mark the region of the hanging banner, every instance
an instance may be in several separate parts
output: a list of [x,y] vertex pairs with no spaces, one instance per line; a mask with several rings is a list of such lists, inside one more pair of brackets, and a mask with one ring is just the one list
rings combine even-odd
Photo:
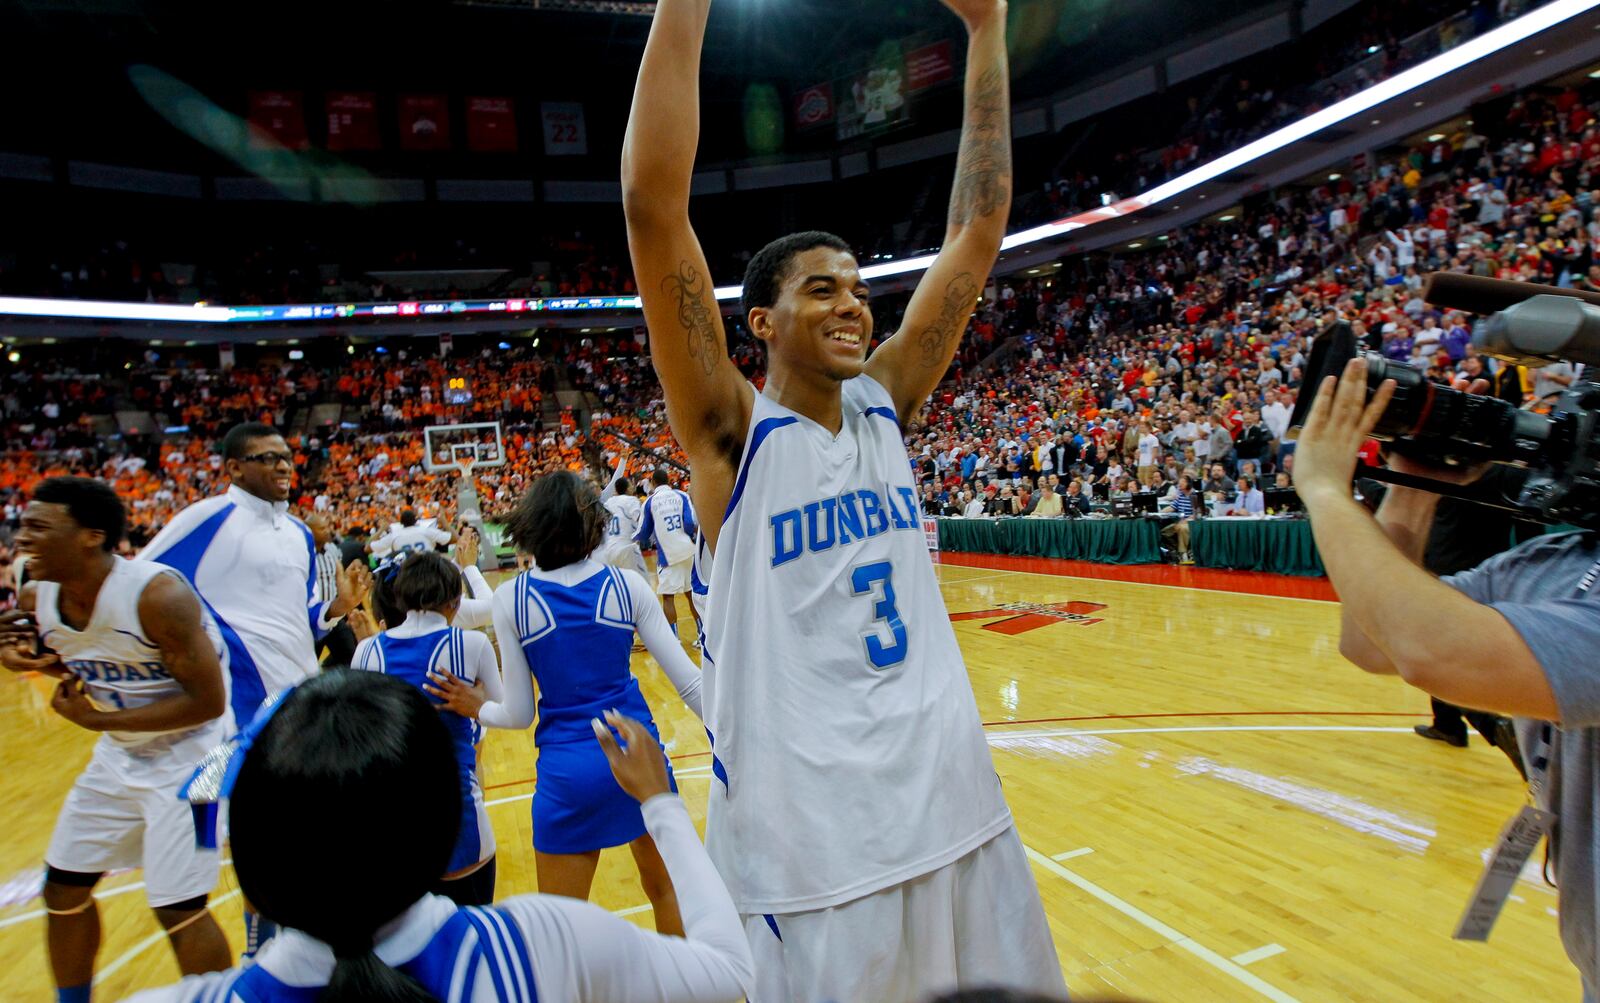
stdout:
[[307,148],[308,142],[303,113],[301,92],[289,91],[252,91],[248,93],[250,136],[250,145],[257,149],[275,148],[279,146],[297,150]]
[[513,152],[518,148],[513,99],[504,97],[467,97],[466,102],[466,112],[468,147],[475,152]]
[[423,151],[446,150],[450,148],[450,130],[448,100],[444,95],[403,95],[399,95],[398,104],[401,147],[406,150]]
[[906,91],[913,94],[954,79],[954,64],[951,44],[947,39],[927,46],[909,51],[905,58]]
[[225,371],[233,369],[236,364],[235,352],[233,343],[229,342],[223,342],[218,344],[219,354],[219,368]]
[[549,156],[570,155],[587,155],[586,129],[583,106],[577,102],[541,102],[541,113],[545,154]]
[[835,117],[835,111],[832,86],[828,83],[821,83],[804,89],[795,96],[794,107],[795,126],[801,130],[831,123]]
[[325,109],[327,128],[327,148],[331,151],[376,150],[381,147],[374,92],[331,92],[325,95]]
[[846,81],[847,96],[842,98],[837,112],[838,138],[843,141],[906,123],[908,115],[904,84],[904,74],[899,62],[886,62]]

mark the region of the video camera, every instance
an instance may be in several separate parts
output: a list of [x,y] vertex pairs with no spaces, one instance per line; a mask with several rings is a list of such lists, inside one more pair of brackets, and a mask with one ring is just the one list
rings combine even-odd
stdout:
[[[1396,382],[1395,392],[1372,434],[1389,445],[1389,450],[1416,461],[1447,467],[1490,462],[1523,466],[1529,473],[1515,498],[1362,464],[1357,475],[1504,509],[1533,521],[1600,529],[1600,382],[1575,382],[1554,400],[1548,413],[1526,410],[1498,397],[1468,393],[1431,382],[1417,368],[1366,352],[1368,397],[1390,378]],[[1476,324],[1471,342],[1476,351],[1514,365],[1540,367],[1563,360],[1600,368],[1600,294],[1450,273],[1435,273],[1423,290],[1428,304],[1490,315]],[[1338,375],[1362,350],[1348,322],[1330,323],[1315,340],[1303,384],[1313,392],[1300,395],[1291,419],[1292,437],[1301,427],[1323,378]]]

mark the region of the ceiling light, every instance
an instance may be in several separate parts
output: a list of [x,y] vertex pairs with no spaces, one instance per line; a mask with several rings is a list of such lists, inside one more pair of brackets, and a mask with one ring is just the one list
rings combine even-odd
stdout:
[[1219,217],[1219,222],[1230,222],[1236,218],[1233,214],[1228,214]]
[[1137,249],[1143,246],[1141,242],[1135,241],[1128,245],[1129,249]]
[[1377,119],[1371,120],[1371,125],[1376,126],[1381,125],[1381,120]]
[[1444,134],[1440,133],[1436,133],[1428,135],[1428,142],[1440,142],[1446,138]]
[[1335,172],[1328,175],[1328,181],[1332,182],[1340,180],[1342,176],[1340,173]]
[[1028,270],[1027,274],[1034,275],[1039,273],[1040,269],[1036,268]]
[[347,345],[347,355],[355,355],[355,347],[352,345]]
[[1600,79],[1600,69],[1596,69],[1588,74],[1589,78],[1594,79]]
[[16,363],[20,362],[21,358],[20,352],[13,350],[7,356],[8,360],[13,363]]
[[1414,106],[1419,108],[1424,106],[1424,101],[1419,100],[1414,102]]

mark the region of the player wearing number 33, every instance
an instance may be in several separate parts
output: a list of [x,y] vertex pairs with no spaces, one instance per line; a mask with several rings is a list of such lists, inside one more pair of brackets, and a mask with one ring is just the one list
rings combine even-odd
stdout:
[[632,255],[672,431],[690,458],[693,497],[710,558],[703,666],[704,711],[714,753],[706,844],[742,915],[758,969],[754,999],[891,1003],[961,986],[1006,985],[1061,996],[1062,976],[1032,873],[996,777],[965,668],[926,548],[902,434],[947,370],[1003,238],[1011,184],[1004,0],[944,0],[966,23],[969,41],[964,122],[945,243],[907,306],[901,330],[869,355],[874,324],[859,266],[842,239],[813,231],[775,240],[750,261],[743,288],[745,317],[769,355],[767,383],[759,394],[729,359],[713,282],[687,215],[698,125],[698,61],[709,4],[704,0],[660,0],[643,60],[623,155],[624,200]]

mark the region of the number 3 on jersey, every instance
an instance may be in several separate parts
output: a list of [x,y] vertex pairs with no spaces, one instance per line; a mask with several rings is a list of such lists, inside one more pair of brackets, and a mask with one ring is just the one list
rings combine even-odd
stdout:
[[853,569],[851,579],[853,595],[872,595],[874,599],[873,611],[875,623],[881,622],[887,626],[892,637],[892,643],[886,644],[876,631],[863,637],[868,659],[875,668],[886,669],[903,662],[907,653],[907,632],[896,604],[896,596],[892,583],[892,563],[885,561],[863,565]]

